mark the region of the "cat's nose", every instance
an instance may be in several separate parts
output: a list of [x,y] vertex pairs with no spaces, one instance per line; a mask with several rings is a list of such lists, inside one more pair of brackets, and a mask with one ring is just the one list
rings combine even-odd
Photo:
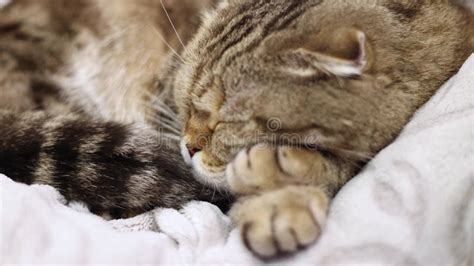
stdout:
[[202,151],[202,149],[198,147],[192,145],[188,143],[187,145],[186,143],[186,147],[191,158],[197,153],[201,151]]

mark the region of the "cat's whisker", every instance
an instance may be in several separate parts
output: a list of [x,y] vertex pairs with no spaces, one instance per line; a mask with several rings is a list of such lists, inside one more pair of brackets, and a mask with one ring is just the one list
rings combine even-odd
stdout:
[[152,27],[153,29],[157,35],[161,40],[171,51],[184,65],[185,63],[185,61],[179,54],[166,40],[158,30],[153,26]]
[[171,127],[174,128],[174,129],[179,131],[179,128],[174,125],[169,123],[166,119],[160,118],[155,118],[155,121],[158,121],[160,123]]
[[[180,64],[186,65],[187,64],[181,55],[180,56],[174,48],[171,52],[172,52],[172,54],[176,56],[176,58]],[[161,52],[161,50],[147,47],[144,47],[141,49],[146,50]],[[171,63],[174,58],[172,59],[168,59],[167,62],[163,62],[163,66],[171,64]],[[162,77],[159,79],[163,80],[167,80],[174,77]],[[169,47],[170,45],[169,43],[165,46]],[[162,39],[163,37],[159,38]],[[198,59],[193,59],[196,60]]]
[[169,106],[164,103],[162,99],[165,92],[164,91],[158,92],[158,94],[157,95],[153,94],[152,93],[148,91],[144,91],[145,94],[153,100],[151,101],[160,101],[170,112],[175,113]]
[[152,118],[150,120],[157,124],[158,126],[162,126],[167,128],[168,130],[172,130],[173,132],[174,133],[178,135],[181,133],[179,129],[173,125],[172,125],[168,123],[164,120],[160,119]]
[[171,120],[165,117],[160,117],[159,119],[164,122],[175,127],[179,130],[181,127],[181,125],[177,122],[173,120]]
[[161,132],[160,137],[163,137],[167,139],[179,142],[181,141],[181,137],[171,134],[167,133],[162,133]]
[[150,103],[146,105],[148,106],[147,107],[157,112],[165,117],[171,121],[179,125],[179,122],[175,113],[172,113],[164,108],[163,107],[160,103]]
[[164,108],[158,103],[150,103],[146,105],[148,105],[148,108],[150,108],[155,111],[156,111],[169,119],[175,122],[178,122],[176,114],[170,112]]
[[[158,102],[159,106],[164,109],[165,112],[166,110],[171,117],[169,118],[177,118],[177,113],[171,108],[163,101],[163,97],[161,95],[163,94],[161,94],[157,97],[153,99],[155,100],[153,101]],[[176,120],[177,122],[177,119]]]
[[227,190],[223,190],[226,196],[228,201],[230,202],[231,200],[231,198],[228,191]]
[[156,119],[156,120],[159,124],[163,124],[168,126],[174,128],[174,129],[179,131],[180,129],[181,128],[177,125],[172,123],[170,123],[170,121],[165,119],[161,117],[161,118]]
[[157,96],[158,95],[154,95],[148,91],[143,92],[151,99],[151,104],[148,106],[159,112],[165,115],[169,118],[177,122],[178,122],[176,112],[170,108],[167,104],[163,102],[162,98],[160,96],[161,94]]
[[180,138],[182,137],[173,133],[165,132],[163,128],[162,130],[160,130],[159,136],[163,139],[168,140],[180,142],[182,138]]
[[155,126],[160,127],[164,129],[168,130],[172,133],[177,135],[180,136],[181,134],[180,130],[174,126],[167,123],[167,122],[157,118],[149,114],[146,116],[148,121],[151,121]]
[[214,183],[213,186],[213,192],[211,200],[212,203],[214,200],[217,188],[217,187]]
[[165,124],[163,123],[158,123],[158,125],[157,126],[169,131],[175,134],[180,135],[181,132],[173,127]]
[[181,125],[175,122],[170,120],[163,116],[161,116],[154,114],[148,114],[147,117],[149,121],[157,122],[162,123],[174,128],[175,130],[179,130],[181,129]]
[[133,28],[138,26],[130,25],[128,26],[123,28],[123,29],[116,31],[108,36],[108,37],[102,40],[101,40],[99,44],[101,48],[105,48],[110,45],[115,41],[122,39],[126,32]]
[[161,4],[162,7],[168,20],[170,23],[178,39],[183,48],[183,49],[187,49],[186,48],[183,41],[182,40],[171,18],[168,11],[167,10],[166,6],[164,4],[163,0],[160,0]]

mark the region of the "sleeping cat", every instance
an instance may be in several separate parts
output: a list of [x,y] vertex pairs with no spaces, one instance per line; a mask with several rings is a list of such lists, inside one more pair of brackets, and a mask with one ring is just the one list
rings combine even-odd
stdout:
[[[184,32],[187,22],[176,21],[176,31],[182,38],[148,30],[148,26],[161,21],[154,14],[161,1],[118,2],[109,8],[84,0],[66,13],[63,1],[51,0],[45,2],[19,1],[6,9],[0,17],[0,52],[11,38],[27,48],[16,53],[12,47],[6,53],[18,63],[14,71],[28,81],[21,96],[11,97],[4,105],[17,111],[0,114],[0,171],[19,181],[53,184],[71,199],[81,199],[101,210],[141,211],[161,202],[146,203],[148,198],[160,198],[161,193],[175,193],[179,202],[187,191],[180,184],[191,184],[195,181],[230,192],[238,198],[229,213],[240,230],[244,243],[256,255],[264,259],[294,252],[316,242],[324,226],[330,199],[371,158],[394,139],[412,116],[459,67],[473,51],[473,15],[450,1],[421,1],[388,0],[382,1],[302,0],[231,0],[221,2],[215,10],[207,13],[191,41]],[[177,123],[182,136],[181,146],[184,162],[178,159],[176,142],[164,149],[156,139],[173,139]],[[43,23],[52,17],[60,24],[29,28],[26,35],[24,20]],[[46,30],[45,39],[36,43],[33,32]],[[34,11],[46,9],[47,16],[27,14],[25,7]],[[29,170],[31,179],[25,180],[17,172]],[[43,110],[41,114],[26,112],[32,106]],[[163,185],[177,188],[166,191],[158,184],[166,179]],[[166,175],[158,170],[165,165],[178,167],[166,167]],[[11,85],[1,85],[0,90],[8,91]],[[165,45],[172,49],[165,58]],[[57,115],[62,112],[74,112],[74,115]],[[186,170],[185,162],[192,166],[192,170]],[[193,17],[185,12],[178,17]],[[177,111],[177,122],[171,115]]]
[[[0,12],[0,110],[0,151],[0,171],[15,180],[29,184],[38,183],[53,185],[69,200],[85,201],[94,213],[113,218],[118,218],[144,212],[158,206],[177,208],[192,200],[207,200],[225,209],[233,197],[198,182],[193,178],[191,168],[181,159],[179,143],[179,124],[172,108],[163,104],[169,92],[162,90],[156,74],[170,52],[183,50],[180,42],[188,41],[199,25],[201,11],[210,7],[212,1],[175,1],[135,0],[115,0],[111,6],[109,0],[17,0]],[[179,39],[170,24],[169,17],[179,34]]]

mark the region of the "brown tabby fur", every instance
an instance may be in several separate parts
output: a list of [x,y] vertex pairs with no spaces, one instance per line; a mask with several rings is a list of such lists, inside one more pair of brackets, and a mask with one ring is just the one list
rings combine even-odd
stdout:
[[[158,92],[157,75],[170,49],[179,51],[182,46],[170,24],[160,1],[136,1],[118,0],[109,6],[110,1],[80,0],[16,0],[0,12],[0,172],[19,182],[48,184],[56,187],[69,200],[83,201],[96,213],[116,218],[146,211],[158,206],[178,208],[189,201],[198,199],[214,202],[226,209],[230,197],[203,186],[192,177],[191,168],[184,163],[180,155],[177,137],[170,134],[178,131],[176,121],[162,123],[161,119],[172,120],[172,110],[162,117],[155,113],[156,105],[149,99]],[[188,40],[199,24],[201,9],[211,5],[208,1],[184,1],[180,3],[165,1],[164,5],[183,42]]]
[[[85,117],[122,123],[146,123],[175,134],[177,124],[182,125],[183,145],[197,153],[191,158],[184,156],[192,164],[195,178],[205,184],[229,190],[240,198],[231,211],[231,216],[240,229],[246,246],[259,257],[268,258],[297,251],[317,240],[324,226],[330,199],[366,162],[395,138],[417,109],[428,100],[443,83],[456,72],[473,50],[473,14],[450,1],[367,0],[363,1],[323,0],[223,0],[217,9],[207,14],[200,29],[197,13],[212,6],[212,1],[165,1],[180,38],[175,34],[158,0],[115,0],[111,6],[111,0],[17,0],[0,13],[0,62],[8,62],[0,66],[0,106],[18,112],[40,109],[52,115],[62,112],[79,112]],[[175,109],[178,113],[179,122],[169,116]],[[142,185],[153,193],[154,186]],[[130,146],[139,152],[144,146]],[[132,137],[140,133],[132,130]]]
[[319,0],[297,1],[237,1],[231,1],[202,27],[183,55],[184,62],[177,72],[175,82],[175,101],[185,122],[184,135],[187,145],[203,151],[193,157],[193,164],[199,178],[205,182],[222,185],[243,196],[230,212],[234,220],[241,227],[242,236],[249,249],[264,258],[295,251],[313,242],[318,238],[325,221],[328,199],[372,157],[393,140],[419,107],[426,102],[445,81],[454,74],[473,51],[472,40],[472,14],[447,1],[408,1],[398,0],[376,1],[323,1]]

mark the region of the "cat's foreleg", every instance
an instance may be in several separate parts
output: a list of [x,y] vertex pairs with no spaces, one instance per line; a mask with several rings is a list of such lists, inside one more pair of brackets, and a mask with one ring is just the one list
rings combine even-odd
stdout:
[[230,213],[233,220],[240,228],[243,240],[248,248],[255,254],[264,259],[269,259],[279,256],[292,253],[313,243],[318,239],[324,227],[330,200],[338,189],[346,182],[351,175],[353,167],[334,156],[315,150],[293,147],[262,145],[258,145],[248,149],[241,151],[227,168],[227,178],[233,192],[240,196],[239,200],[233,207]]

